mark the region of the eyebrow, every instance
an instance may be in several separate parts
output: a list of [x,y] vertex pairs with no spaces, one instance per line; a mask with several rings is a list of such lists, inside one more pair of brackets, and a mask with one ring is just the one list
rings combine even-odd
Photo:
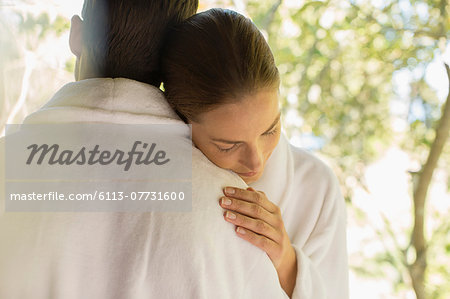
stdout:
[[[271,131],[276,125],[280,119],[281,115],[281,112],[279,112],[279,113],[273,122],[267,130],[263,133],[261,134],[263,135]],[[244,143],[244,141],[233,141],[222,139],[220,139],[212,138],[213,141],[225,143],[229,144],[233,144]]]

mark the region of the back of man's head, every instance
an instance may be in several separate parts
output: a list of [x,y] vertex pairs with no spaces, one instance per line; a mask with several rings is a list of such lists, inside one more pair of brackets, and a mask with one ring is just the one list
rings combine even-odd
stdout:
[[180,22],[194,14],[198,7],[198,0],[85,0],[82,13],[83,22],[82,37],[84,64],[88,64],[91,71],[91,76],[100,77],[123,77],[151,84],[159,87],[161,81],[159,68],[160,52],[168,29],[173,25]]

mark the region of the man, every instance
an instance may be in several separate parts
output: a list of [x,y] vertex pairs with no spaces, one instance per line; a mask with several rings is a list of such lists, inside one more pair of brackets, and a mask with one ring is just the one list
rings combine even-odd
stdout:
[[[224,186],[247,187],[238,177],[231,173],[216,167],[193,147],[192,159],[192,213],[8,213],[2,209],[0,215],[0,298],[221,298],[287,298],[281,288],[273,265],[264,252],[236,236],[232,225],[223,221],[221,209],[217,203]],[[182,123],[166,102],[159,88],[159,53],[167,28],[195,13],[198,0],[173,1],[165,0],[143,1],[118,0],[112,1],[85,0],[82,19],[77,16],[72,18],[70,46],[77,59],[75,74],[77,82],[67,84],[42,108],[25,119],[24,124],[65,123],[162,124]],[[0,153],[0,181],[2,206],[5,207],[5,155]],[[0,150],[4,150],[4,141],[0,142]],[[168,138],[184,138],[179,136],[168,136]]]

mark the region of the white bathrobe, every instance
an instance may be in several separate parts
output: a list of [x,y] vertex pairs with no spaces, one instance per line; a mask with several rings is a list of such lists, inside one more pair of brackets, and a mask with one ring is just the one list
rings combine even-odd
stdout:
[[[215,167],[200,151],[193,149],[193,179],[192,212],[116,213],[5,213],[3,201],[0,216],[0,298],[10,299],[23,298],[43,299],[56,298],[72,299],[149,298],[161,299],[184,298],[268,298],[288,298],[279,283],[276,271],[267,255],[259,249],[235,235],[234,226],[223,219],[223,210],[218,203],[223,187],[230,185],[246,188],[245,184],[235,173]],[[166,102],[162,94],[157,88],[127,79],[89,79],[65,85],[42,109],[28,117],[24,122],[29,124],[48,123],[97,122],[127,124],[155,124],[182,123]],[[4,159],[1,164],[0,184],[4,184]],[[2,191],[0,199],[4,201],[4,186],[0,185]],[[0,150],[0,160],[5,158]]]
[[267,162],[263,175],[257,182],[250,184],[251,188],[264,191],[268,199],[280,207],[285,227],[296,253],[298,270],[296,284],[291,298],[296,299],[348,298],[348,264],[346,244],[346,216],[345,203],[337,180],[330,168],[311,154],[289,144],[282,134],[279,143]]
[[[264,252],[236,236],[232,225],[223,220],[222,211],[217,201],[221,194],[220,188],[228,185],[246,188],[245,183],[233,173],[216,168],[194,147],[193,152],[193,212],[185,214],[110,214],[66,214],[49,216],[35,215],[18,216],[0,215],[0,238],[12,244],[0,245],[0,264],[7,255],[7,267],[0,269],[0,298],[2,298],[2,278],[6,277],[9,284],[3,291],[12,298],[18,297],[16,288],[25,289],[24,294],[33,294],[33,298],[45,298],[46,293],[53,297],[76,298],[247,298],[287,298],[280,286],[273,266]],[[345,241],[345,207],[336,179],[328,167],[308,153],[290,146],[283,135],[267,164],[266,169],[260,180],[250,186],[266,193],[269,199],[281,208],[285,226],[297,254],[298,270],[296,284],[292,298],[348,298],[347,261]],[[44,108],[26,119],[26,123],[98,122],[117,123],[180,123],[157,89],[134,81],[123,79],[92,79],[66,85]],[[32,283],[14,282],[26,268],[35,273]],[[22,256],[27,250],[31,246],[30,253],[41,255],[41,259],[35,260]],[[96,224],[96,230],[86,230],[92,223]]]

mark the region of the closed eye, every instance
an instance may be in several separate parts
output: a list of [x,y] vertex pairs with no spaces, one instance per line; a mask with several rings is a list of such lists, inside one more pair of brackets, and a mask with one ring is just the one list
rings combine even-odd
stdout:
[[219,151],[224,152],[229,152],[239,147],[241,145],[239,144],[232,144],[234,145],[228,148],[223,148],[217,145],[216,145]]
[[278,129],[276,128],[271,131],[264,133],[263,136],[267,136],[274,135],[278,132]]

